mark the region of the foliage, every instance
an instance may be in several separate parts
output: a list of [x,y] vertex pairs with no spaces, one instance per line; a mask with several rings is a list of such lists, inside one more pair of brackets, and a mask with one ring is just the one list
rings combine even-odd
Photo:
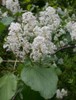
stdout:
[[[53,33],[52,34],[53,39],[52,40],[58,47],[60,45],[54,56],[52,55],[51,57],[47,56],[41,61],[35,62],[28,57],[23,61],[15,57],[15,53],[14,55],[10,50],[10,52],[6,52],[6,51],[3,47],[5,41],[7,36],[8,36],[8,29],[12,21],[21,23],[21,19],[20,19],[24,11],[14,14],[9,10],[4,7],[5,6],[0,5],[0,6],[2,13],[2,14],[6,12],[4,11],[8,11],[8,16],[4,17],[3,18],[1,14],[0,17],[0,99],[3,100],[43,100],[47,99],[52,100],[57,100],[56,96],[56,92],[57,88],[61,89],[64,88],[68,91],[68,95],[65,97],[63,97],[63,99],[68,100],[75,100],[76,98],[76,52],[73,52],[73,48],[74,50],[75,48],[76,41],[71,41],[71,37],[69,33],[65,28],[66,23],[71,20],[75,21],[76,16],[71,16],[74,14],[76,14],[76,1],[74,0],[19,0],[21,8],[31,11],[37,16],[41,10],[46,9],[42,7],[48,6],[46,4],[48,1],[48,5],[49,5],[57,9],[58,9],[59,6],[62,10],[62,13],[58,12],[59,15],[62,20],[61,22],[61,26]],[[63,29],[66,31],[62,35],[57,38],[59,39],[55,41],[54,38],[55,34],[59,33],[61,27]],[[65,39],[66,37],[68,41],[69,42],[64,46],[63,46],[59,44],[61,43],[59,42]],[[65,9],[67,9],[68,14],[65,14]],[[67,45],[68,44],[71,46],[69,48]]]
[[6,74],[8,75],[4,75],[4,76],[0,78],[0,99],[3,100],[9,100],[15,95],[17,86],[17,81],[16,76],[15,76],[12,74]]
[[41,68],[37,67],[37,69],[35,65],[35,67],[33,66],[34,67],[29,68],[31,67],[25,67],[22,72],[21,75],[21,77],[25,84],[31,87],[31,89],[36,90],[34,91],[39,91],[42,97],[44,97],[46,99],[53,97],[54,94],[56,90],[57,80],[58,80],[57,77],[56,72],[55,74],[54,69],[50,68]]

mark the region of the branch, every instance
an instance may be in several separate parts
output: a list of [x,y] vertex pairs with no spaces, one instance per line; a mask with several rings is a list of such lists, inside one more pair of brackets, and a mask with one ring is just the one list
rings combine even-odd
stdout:
[[76,45],[67,45],[63,46],[63,47],[58,49],[55,53],[60,52],[58,51],[62,51],[69,48],[75,48],[76,46]]
[[6,62],[11,63],[9,62],[13,63],[17,62],[18,64],[19,62],[23,63],[25,61],[20,61],[16,60],[18,61],[14,60],[3,60],[3,62]]

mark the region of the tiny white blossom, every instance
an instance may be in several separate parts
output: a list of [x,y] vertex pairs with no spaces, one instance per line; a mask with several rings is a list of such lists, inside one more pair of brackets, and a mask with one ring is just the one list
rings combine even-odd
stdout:
[[58,41],[58,38],[55,34],[54,39],[56,41]]
[[57,89],[56,94],[56,98],[61,99],[63,99],[64,96],[67,96],[67,90],[63,89],[59,90],[61,89]]
[[64,13],[60,7],[58,7],[57,10],[58,13],[62,15],[64,15]]
[[8,17],[8,12],[6,11],[7,12],[2,12],[1,8],[0,10],[0,18]]
[[61,99],[64,97],[62,95],[60,89],[57,89],[56,94],[56,98]]
[[10,10],[12,13],[13,11],[13,15],[14,14],[20,11],[20,7],[19,2],[18,0],[2,0],[2,5],[5,6],[6,6],[6,8]]
[[61,47],[65,46],[65,45],[64,41],[60,41],[59,44],[60,42],[60,46],[63,46]]
[[12,22],[9,28],[9,31],[16,32],[22,32],[21,24],[20,24],[16,22],[17,23]]
[[3,13],[2,16],[3,17],[8,17],[8,12],[7,11]]
[[61,91],[61,92],[63,96],[67,96],[67,89],[66,91],[63,87]]
[[67,23],[66,27],[69,32],[71,36],[72,41],[73,40],[76,40],[76,22],[73,22],[69,21],[71,22]]

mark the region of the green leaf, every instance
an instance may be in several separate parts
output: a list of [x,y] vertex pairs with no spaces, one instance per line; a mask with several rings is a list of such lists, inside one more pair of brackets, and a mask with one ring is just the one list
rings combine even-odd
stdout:
[[24,0],[23,3],[27,3],[31,1],[32,0]]
[[5,30],[6,26],[2,23],[0,21],[0,34]]
[[30,10],[32,6],[30,3],[27,7],[27,10]]
[[60,68],[56,67],[55,70],[57,74],[57,75],[61,75],[62,71],[61,72]]
[[14,20],[14,18],[10,17],[4,17],[1,21],[3,24],[7,26],[11,24],[11,22],[15,21]]
[[24,82],[26,85],[30,86],[32,90],[39,91],[39,92],[43,98],[44,97],[46,99],[52,98],[54,95],[56,91],[57,87],[58,78],[54,69],[52,68],[44,68],[40,67],[42,68],[38,67],[25,67],[22,72],[21,74],[21,78]]
[[4,76],[0,78],[0,100],[10,100],[15,94],[17,86],[17,80],[15,75],[8,73],[10,74],[4,75]]

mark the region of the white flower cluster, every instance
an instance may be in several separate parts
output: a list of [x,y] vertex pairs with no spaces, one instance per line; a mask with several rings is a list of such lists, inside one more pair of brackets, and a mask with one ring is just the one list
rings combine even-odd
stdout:
[[2,0],[2,5],[5,6],[6,6],[6,8],[10,10],[12,13],[13,11],[13,15],[14,14],[20,11],[20,7],[19,2],[18,0]]
[[36,26],[33,30],[35,36],[39,36],[37,35],[42,36],[49,40],[52,40],[51,32],[49,27],[47,26],[40,27]]
[[53,51],[57,49],[55,45],[50,41],[45,38],[46,37],[41,36],[37,36],[34,40],[32,44],[32,51],[31,55],[34,60],[36,61],[40,59],[43,55],[52,54],[56,51]]
[[56,30],[60,24],[60,19],[58,15],[57,13],[56,15],[56,10],[55,9],[51,7],[47,7],[45,11],[41,11],[39,17],[40,25],[43,26],[48,26],[49,27],[51,31]]
[[34,35],[33,30],[36,26],[38,22],[37,23],[36,17],[32,14],[34,13],[29,12],[25,12],[22,16],[22,25],[24,32],[25,37],[26,36],[33,37]]
[[55,33],[54,40],[57,41],[58,41],[58,38],[64,34],[65,34],[65,33],[64,29],[61,28],[57,31],[59,31],[56,35]]
[[63,99],[64,96],[67,96],[67,90],[63,89],[62,88],[60,92],[60,89],[57,89],[56,94],[56,98],[61,99]]
[[71,36],[72,41],[73,40],[76,40],[76,22],[71,22],[71,21],[67,23],[66,27]]
[[23,32],[22,31],[21,24],[17,23],[11,23],[10,27],[9,28],[9,33],[7,38],[6,39],[6,43],[4,44],[4,48],[7,48],[7,51],[11,50],[11,52],[12,50],[15,55],[16,53],[16,56],[21,58],[24,59],[24,57],[28,52],[29,54],[30,44],[25,37],[23,39],[23,33],[22,35]]
[[[24,58],[26,57],[26,54],[29,54],[30,58],[31,58],[35,61],[39,60],[40,59],[45,55],[49,54],[53,54],[57,48],[56,47],[52,41],[52,31],[49,26],[49,25],[53,26],[54,29],[53,30],[57,28],[59,25],[60,21],[59,17],[58,16],[57,14],[58,19],[57,19],[56,21],[56,18],[54,17],[55,18],[55,19],[51,24],[50,23],[48,24],[47,22],[46,26],[45,24],[42,26],[40,21],[38,19],[38,15],[37,18],[33,15],[34,14],[30,12],[26,12],[22,14],[22,23],[18,24],[20,23],[11,23],[11,24],[9,28],[9,33],[6,39],[6,41],[4,45],[4,49],[5,48],[8,50],[12,50],[14,54],[16,54],[17,57]],[[52,15],[50,14],[49,18],[50,16],[51,17],[52,16],[53,17],[55,12],[54,8],[50,7],[48,7],[46,10],[46,11],[43,11],[43,13],[46,12],[47,10],[47,9],[51,9],[52,11],[51,13],[53,14],[53,16]],[[48,23],[51,20],[50,19],[49,19]],[[57,20],[59,20],[59,22],[57,21]],[[48,13],[49,15],[50,12]],[[44,19],[44,14],[43,17]],[[47,20],[46,18],[45,20]]]

